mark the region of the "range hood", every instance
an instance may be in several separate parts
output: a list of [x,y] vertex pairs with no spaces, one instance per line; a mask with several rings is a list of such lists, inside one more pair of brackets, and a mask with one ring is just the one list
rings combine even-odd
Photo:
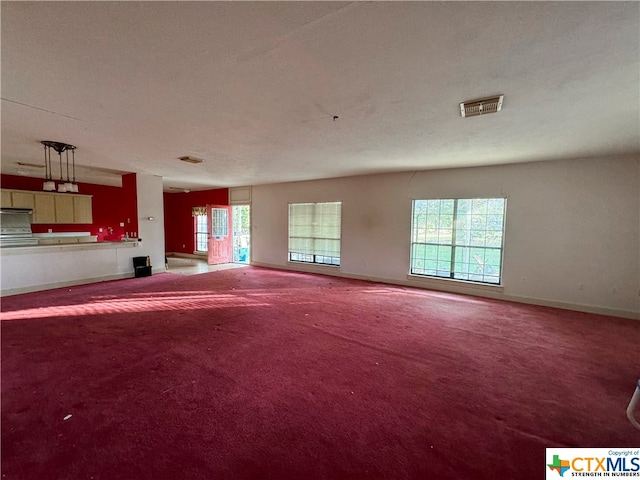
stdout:
[[0,209],[0,213],[3,214],[23,214],[32,215],[34,209],[28,208],[7,207],[3,207],[1,208]]

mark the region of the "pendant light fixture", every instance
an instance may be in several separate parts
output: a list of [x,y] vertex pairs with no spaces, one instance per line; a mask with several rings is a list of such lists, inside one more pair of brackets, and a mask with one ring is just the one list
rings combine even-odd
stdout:
[[55,191],[56,187],[55,183],[52,179],[51,158],[50,153],[50,149],[47,145],[42,142],[44,144],[45,164],[45,180],[43,183],[43,191]]
[[71,150],[72,154],[72,165],[73,169],[72,176],[72,185],[71,183],[72,190],[70,190],[74,193],[79,193],[79,188],[77,182],[76,184],[75,171],[75,147]]
[[[75,181],[75,146],[61,142],[51,141],[46,140],[40,142],[44,145],[45,153],[45,159],[46,177],[43,186],[43,190],[48,191],[56,191],[56,185],[52,178],[51,153],[51,149],[55,150],[59,156],[60,178],[57,191],[61,193],[69,192],[70,193],[76,193],[79,191],[77,183]],[[66,171],[67,177],[65,183],[63,176],[62,153],[66,152]],[[72,153],[73,183],[69,176],[69,151],[73,152]]]
[[65,154],[66,152],[66,170],[67,176],[65,184],[64,182],[65,191],[68,192],[73,192],[73,185],[70,180],[69,175],[69,149],[66,149]]
[[66,148],[63,148],[63,150],[58,151],[59,159],[60,173],[60,177],[57,191],[60,193],[65,193],[66,191],[66,187],[63,181],[62,156],[61,158],[61,155],[62,151],[66,150]]

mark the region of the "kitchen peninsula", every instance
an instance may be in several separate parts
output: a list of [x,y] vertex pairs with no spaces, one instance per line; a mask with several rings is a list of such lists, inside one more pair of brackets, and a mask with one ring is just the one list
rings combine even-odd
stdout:
[[98,243],[84,243],[57,245],[47,245],[0,248],[1,276],[0,288],[2,296],[101,281],[131,277],[134,275],[132,257],[137,256],[140,242],[102,242]]
[[[164,266],[164,218],[162,177],[132,173],[121,176],[121,186],[104,185],[78,182],[80,193],[68,193],[42,192],[42,179],[38,178],[1,174],[2,207],[33,210],[32,235],[39,245],[0,247],[0,295],[4,296],[116,279],[134,278],[133,257],[150,257],[151,266]],[[143,239],[143,241],[120,241],[128,236]],[[155,268],[154,273],[162,272],[163,268]]]

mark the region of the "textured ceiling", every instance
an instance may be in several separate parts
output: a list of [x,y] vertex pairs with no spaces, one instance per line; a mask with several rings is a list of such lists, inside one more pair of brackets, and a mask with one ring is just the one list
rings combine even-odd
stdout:
[[[19,166],[16,162],[43,163],[41,139],[63,141],[77,145],[77,180],[117,185],[120,172],[136,172],[163,176],[166,191],[172,187],[198,189],[312,179],[370,173],[497,164],[639,152],[640,123],[639,2],[353,2],[1,2],[2,106],[2,173],[42,176],[42,169]],[[496,114],[464,119],[459,114],[459,102],[504,93],[503,110]],[[205,160],[194,166],[176,160],[186,154]]]

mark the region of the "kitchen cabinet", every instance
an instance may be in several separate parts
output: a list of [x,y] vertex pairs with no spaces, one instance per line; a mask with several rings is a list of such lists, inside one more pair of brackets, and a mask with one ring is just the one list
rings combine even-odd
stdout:
[[1,202],[0,206],[3,207],[12,207],[12,192],[9,190],[1,190]]
[[62,237],[45,237],[38,240],[39,245],[62,245],[84,243],[91,243],[95,242],[95,237],[88,236],[84,237],[77,237],[66,236]]
[[11,191],[11,197],[12,207],[21,208],[34,208],[34,195],[32,192],[22,191]]
[[63,223],[67,224],[74,223],[74,206],[73,197],[68,195],[54,195],[55,213],[55,223]]
[[77,244],[92,243],[96,243],[96,236],[86,235],[82,236],[74,236],[46,237],[42,237],[38,238],[38,245],[60,245]]
[[92,198],[88,196],[78,196],[74,195],[73,197],[74,223],[93,224],[92,215]]
[[61,243],[60,238],[40,238],[38,241],[39,245],[58,245]]
[[6,189],[1,189],[1,207],[26,208],[33,208],[33,223],[40,224],[93,224],[92,209],[92,196],[88,195],[48,192],[30,191]]
[[38,193],[40,192],[34,194],[34,206],[33,223],[56,223],[55,196],[54,194],[44,193]]

